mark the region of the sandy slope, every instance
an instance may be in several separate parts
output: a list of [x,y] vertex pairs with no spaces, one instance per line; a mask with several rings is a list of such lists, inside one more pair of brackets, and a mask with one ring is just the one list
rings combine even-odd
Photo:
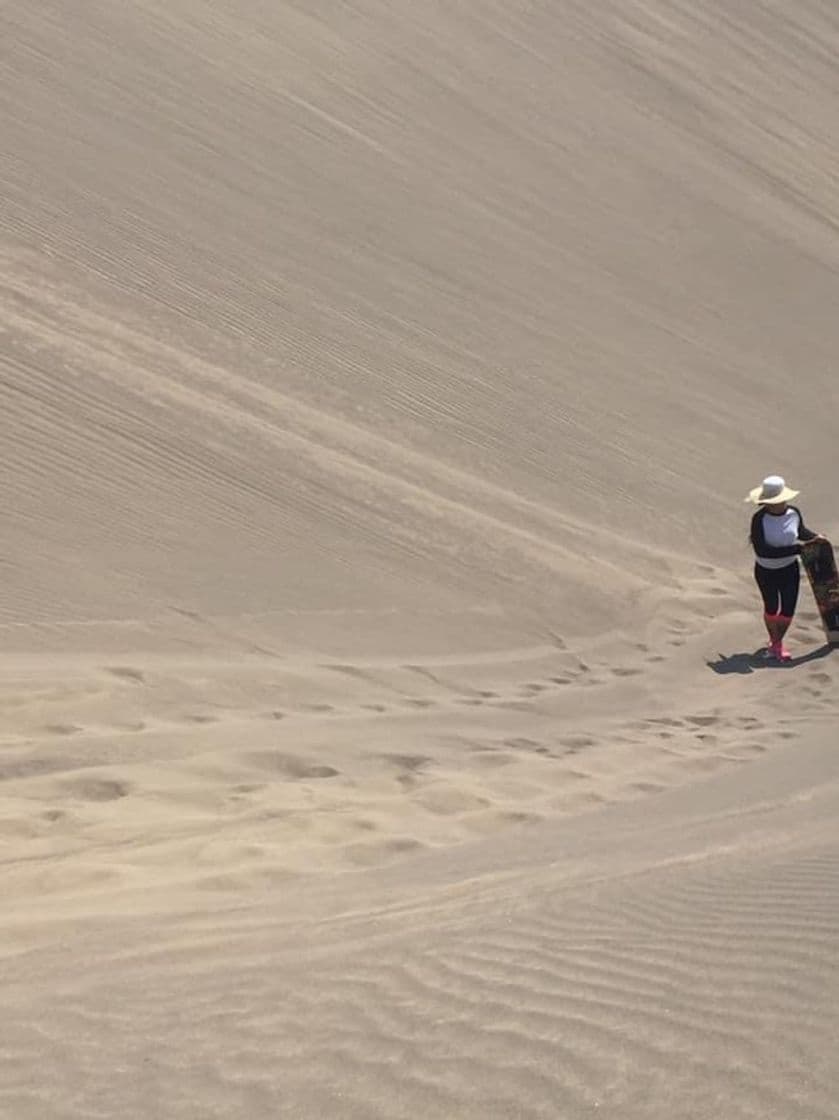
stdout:
[[0,441],[5,513],[0,575],[0,977],[0,1117],[838,1117],[837,670],[805,592],[792,669],[773,672],[752,655],[761,640],[740,496],[771,469],[805,486],[808,520],[839,540],[834,480],[837,322],[837,16],[822,3],[575,3],[237,2],[45,2],[0,13],[8,63],[0,76]]

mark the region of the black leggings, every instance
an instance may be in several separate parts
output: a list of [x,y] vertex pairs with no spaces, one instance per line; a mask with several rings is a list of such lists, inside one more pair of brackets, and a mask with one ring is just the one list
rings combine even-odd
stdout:
[[798,599],[800,580],[800,572],[798,560],[780,569],[769,569],[756,564],[754,574],[764,602],[765,612],[770,615],[781,614],[790,618],[794,615]]

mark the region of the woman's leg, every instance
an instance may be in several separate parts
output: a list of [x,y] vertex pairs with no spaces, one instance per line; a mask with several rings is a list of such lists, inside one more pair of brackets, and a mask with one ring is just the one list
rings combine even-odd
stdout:
[[783,647],[783,639],[791,623],[797,606],[800,584],[800,569],[797,562],[778,571],[781,578],[779,587],[780,603],[780,613],[777,620],[777,630],[781,656],[788,660],[789,654]]
[[781,603],[780,608],[781,615],[789,620],[793,618],[797,606],[800,584],[800,570],[798,562],[780,570],[781,579],[779,589]]
[[778,576],[779,572],[774,569],[767,569],[755,563],[754,575],[763,600],[764,610],[764,620],[770,641],[770,649],[774,651],[780,642],[778,630],[778,623],[781,606],[781,599]]

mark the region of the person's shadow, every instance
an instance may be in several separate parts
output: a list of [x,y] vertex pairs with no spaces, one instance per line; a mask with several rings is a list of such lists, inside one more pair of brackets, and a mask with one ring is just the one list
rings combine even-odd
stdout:
[[752,653],[744,652],[727,655],[719,654],[716,660],[706,662],[707,666],[718,675],[739,674],[748,674],[763,669],[773,669],[780,670],[805,664],[826,657],[836,648],[828,644],[824,645],[806,654],[783,661],[779,661],[767,655],[766,648],[762,647]]

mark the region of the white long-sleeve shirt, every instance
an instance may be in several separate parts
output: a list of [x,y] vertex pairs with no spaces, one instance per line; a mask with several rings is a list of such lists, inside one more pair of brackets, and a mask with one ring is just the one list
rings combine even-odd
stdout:
[[817,535],[804,525],[803,518],[797,507],[789,505],[782,514],[771,514],[767,508],[762,507],[754,514],[751,524],[750,537],[755,553],[757,565],[769,569],[779,569],[796,563],[801,550],[800,541],[810,540]]

